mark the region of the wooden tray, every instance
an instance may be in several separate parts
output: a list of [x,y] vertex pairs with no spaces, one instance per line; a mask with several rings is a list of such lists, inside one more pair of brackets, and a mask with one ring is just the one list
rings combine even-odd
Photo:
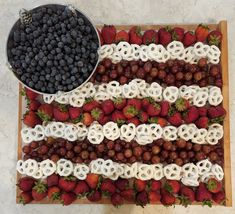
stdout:
[[[224,99],[223,100],[223,105],[227,112],[224,122],[224,174],[225,172],[224,180],[224,184],[226,199],[225,205],[228,207],[232,207],[232,197],[231,174],[231,164],[230,141],[230,133],[229,110],[229,95],[228,62],[228,55],[227,32],[227,21],[221,21],[217,24],[208,24],[211,30],[217,29],[222,32],[223,38],[220,49],[221,49],[221,61],[223,85],[222,91]],[[22,86],[20,83],[19,88],[19,98],[18,121],[18,160],[22,158],[22,142],[21,138],[20,133],[22,126],[22,115],[24,108],[24,102],[21,94]],[[184,25],[176,24],[170,24],[166,25],[140,25],[142,30],[154,29],[158,29],[165,26],[177,26],[182,27],[187,30],[194,30],[198,24],[182,24]],[[117,30],[126,30],[130,29],[133,25],[116,25]],[[86,199],[78,199],[73,203],[82,204],[94,204]],[[60,202],[52,202],[46,199],[39,202],[31,202],[37,204],[57,204]],[[110,199],[103,198],[102,200],[95,204],[110,204]],[[16,203],[19,203],[17,196],[20,192],[19,187],[16,190]],[[17,171],[17,181],[21,176]],[[97,26],[97,28],[101,28],[103,26]],[[127,200],[125,203],[130,204]],[[193,204],[199,204],[198,202]]]

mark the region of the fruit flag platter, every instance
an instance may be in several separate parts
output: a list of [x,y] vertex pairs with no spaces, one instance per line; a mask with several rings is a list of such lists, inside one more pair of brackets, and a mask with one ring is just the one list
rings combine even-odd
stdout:
[[140,25],[127,26],[107,25],[94,27],[88,18],[72,6],[52,5],[44,5],[29,11],[21,10],[20,17],[10,32],[7,47],[8,60],[12,71],[21,83],[19,87],[18,160],[16,164],[17,176],[17,203],[60,204],[67,205],[74,204],[111,204],[118,206],[125,204],[135,204],[143,207],[148,204],[157,204],[167,206],[178,204],[185,206],[198,204],[212,206],[217,205],[232,206],[231,185],[230,151],[228,85],[227,22],[222,20],[219,24],[165,25]]

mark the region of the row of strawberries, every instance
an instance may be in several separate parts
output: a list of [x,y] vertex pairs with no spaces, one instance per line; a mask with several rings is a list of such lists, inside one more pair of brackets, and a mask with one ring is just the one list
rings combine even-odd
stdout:
[[220,31],[216,30],[211,31],[207,25],[199,24],[195,30],[195,32],[191,31],[185,31],[185,29],[180,27],[176,27],[172,28],[168,27],[161,28],[157,31],[153,30],[154,29],[146,30],[142,35],[140,26],[133,26],[128,32],[124,30],[117,32],[115,26],[111,25],[104,25],[100,32],[98,29],[101,45],[106,44],[117,43],[121,41],[125,41],[130,43],[139,45],[143,44],[147,45],[151,43],[160,44],[167,46],[171,42],[175,40],[183,43],[187,47],[192,45],[197,42],[206,42],[210,45],[214,45],[218,46],[222,39],[222,35]]

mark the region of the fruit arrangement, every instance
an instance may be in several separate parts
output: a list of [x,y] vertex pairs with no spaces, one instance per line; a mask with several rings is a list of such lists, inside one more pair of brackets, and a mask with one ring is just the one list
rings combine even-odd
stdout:
[[226,131],[224,127],[228,111],[224,103],[222,66],[220,62],[222,35],[218,30],[210,30],[208,26],[198,25],[193,32],[185,30],[179,27],[152,29],[142,32],[140,28],[135,26],[127,30],[117,31],[115,27],[105,25],[98,31],[102,45],[98,51],[100,61],[96,70],[89,82],[71,92],[40,95],[26,88],[23,92],[27,105],[22,119],[23,125],[20,133],[23,144],[21,149],[23,154],[19,159],[16,166],[18,173],[18,201],[24,204],[41,201],[47,201],[68,205],[82,201],[88,203],[99,203],[104,200],[117,207],[126,203],[133,203],[143,207],[148,204],[160,204],[167,206],[178,204],[185,206],[198,202],[203,205],[225,204],[227,190],[225,184],[227,177],[225,169],[226,160],[224,155]]

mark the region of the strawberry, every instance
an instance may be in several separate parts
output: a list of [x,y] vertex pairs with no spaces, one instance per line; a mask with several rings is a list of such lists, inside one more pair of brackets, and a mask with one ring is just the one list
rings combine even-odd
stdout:
[[[82,112],[81,108],[77,107],[74,107],[70,106],[69,109],[69,116],[71,120],[76,120],[80,117]],[[77,122],[79,122],[78,120]]]
[[158,116],[160,114],[161,110],[161,108],[159,104],[155,103],[151,103],[148,107],[147,110],[147,114],[152,117],[153,116]]
[[35,201],[40,201],[47,196],[47,186],[42,182],[39,181],[37,182],[36,183],[32,190],[32,196]]
[[221,42],[222,38],[222,34],[221,32],[217,30],[214,30],[212,31],[208,34],[207,39],[209,45],[214,45],[219,46],[219,45]]
[[196,41],[196,35],[191,31],[189,31],[184,34],[183,42],[184,46],[188,47],[189,46],[193,45]]
[[185,186],[182,186],[180,190],[180,196],[178,197],[180,200],[180,204],[186,207],[190,204],[195,201],[195,193],[193,189],[189,187]]
[[65,206],[72,204],[76,199],[76,194],[75,194],[72,192],[65,192],[61,194],[61,203]]
[[143,37],[143,44],[148,45],[152,43],[157,44],[158,44],[158,33],[156,31],[152,30],[148,30],[144,32]]
[[123,124],[124,123],[126,119],[124,115],[121,111],[117,111],[117,110],[113,112],[111,116],[111,120],[119,124]]
[[26,96],[29,100],[35,100],[39,95],[39,94],[33,91],[28,88],[25,88],[25,92]]
[[101,34],[105,44],[110,44],[115,42],[116,32],[116,28],[112,25],[104,25],[101,31]]
[[102,192],[103,194],[103,192],[111,195],[115,193],[116,189],[115,185],[113,183],[110,179],[105,179],[101,184],[100,189]]
[[60,198],[60,189],[56,186],[51,186],[53,187],[49,187],[47,193],[47,195],[49,199],[54,201],[55,200],[59,200]]
[[208,117],[207,117],[203,116],[205,117],[200,117],[195,123],[195,125],[199,128],[208,128],[209,122],[209,121]]
[[23,123],[28,126],[31,127],[33,127],[37,125],[42,123],[42,122],[35,112],[33,111],[30,111],[26,112],[26,113],[23,118]]
[[19,179],[17,186],[18,186],[20,190],[25,191],[23,192],[31,191],[35,183],[36,182],[34,178],[28,177],[23,177]]
[[136,117],[134,117],[127,120],[128,125],[130,123],[132,123],[136,126],[140,125],[140,120]]
[[141,192],[141,191],[145,190],[146,186],[146,181],[141,180],[139,179],[135,179],[134,182],[134,187],[137,192]]
[[207,111],[209,118],[213,119],[216,118],[220,117],[225,116],[226,112],[226,110],[221,106],[215,106],[217,107],[212,106],[210,107],[209,107]]
[[128,119],[135,117],[138,113],[138,111],[135,106],[131,105],[127,105],[123,110],[123,115]]
[[176,28],[173,28],[171,33],[172,39],[173,40],[174,40],[182,42],[184,37],[184,29],[179,27],[174,27]]
[[133,189],[131,188],[129,189],[127,189],[120,192],[120,194],[125,200],[129,201],[133,201],[134,199],[135,193]]
[[81,180],[79,180],[76,185],[76,186],[73,191],[76,195],[83,195],[89,192],[90,189],[88,185],[85,181]]
[[114,183],[117,189],[119,189],[121,191],[125,190],[126,188],[129,184],[128,180],[126,179],[118,178]]
[[160,202],[161,198],[161,194],[159,192],[151,191],[150,190],[149,194],[148,198],[149,196],[149,202],[152,203]]
[[138,115],[138,117],[141,123],[146,123],[147,122],[149,117],[147,113],[143,111],[140,111]]
[[124,30],[119,31],[116,35],[115,40],[116,43],[119,43],[121,41],[129,42],[129,34]]
[[69,177],[61,177],[59,178],[59,182],[58,184],[59,188],[63,190],[64,191],[68,192],[73,191],[76,185],[76,178],[72,176],[67,176]]
[[141,101],[140,99],[132,98],[133,99],[129,99],[127,102],[127,105],[131,105],[135,107],[138,111],[141,110],[141,104],[142,106]]
[[129,40],[130,44],[134,44],[141,45],[142,43],[142,41],[141,28],[137,26],[135,26],[131,28],[129,32]]
[[116,109],[121,110],[126,106],[126,102],[127,102],[125,98],[122,98],[118,97],[120,98],[115,98],[114,101],[114,105]]
[[161,186],[161,181],[159,180],[151,180],[150,185],[149,187],[151,191],[156,191],[160,190]]
[[224,202],[225,200],[225,195],[224,191],[221,191],[212,195],[212,198],[215,203],[220,204]]
[[94,120],[99,121],[104,117],[104,113],[102,109],[98,108],[94,108],[91,112],[91,115]]
[[178,193],[180,189],[180,185],[179,181],[175,180],[167,180],[164,185],[164,188],[170,193],[176,194]]
[[175,204],[176,200],[176,197],[172,194],[163,188],[161,190],[161,200],[162,204],[166,206],[170,206],[174,204]]
[[40,120],[45,121],[47,122],[52,120],[53,116],[53,106],[49,104],[43,104],[38,108],[37,115],[42,119]]
[[181,125],[183,121],[182,122],[182,117],[180,113],[178,112],[172,112],[174,113],[170,113],[168,117],[168,121],[171,125],[176,126],[177,126],[177,127]]
[[158,124],[162,127],[165,127],[167,124],[168,123],[166,119],[159,117],[152,117],[147,121],[150,123],[154,123]]
[[54,119],[57,121],[64,122],[68,120],[69,119],[69,115],[67,107],[64,105],[60,105],[62,104],[55,106],[54,105],[53,111]]
[[117,207],[118,206],[122,205],[124,202],[123,198],[122,197],[119,193],[114,193],[111,197],[111,202],[113,205]]
[[218,181],[218,180],[214,178],[210,178],[207,183],[207,189],[212,193],[217,193],[221,191],[222,189],[222,183]]
[[29,110],[33,111],[37,111],[40,105],[41,105],[39,101],[35,100],[30,100],[29,105],[28,106]]
[[139,205],[143,207],[147,204],[149,203],[148,193],[145,191],[141,191],[140,193],[139,191],[136,195],[136,205]]
[[170,108],[170,103],[167,101],[163,101],[159,104],[161,105],[161,109],[160,116],[162,117],[166,117],[168,115]]
[[53,186],[57,186],[59,181],[59,176],[57,174],[53,174],[49,176],[48,176],[46,180],[47,180],[47,186],[49,187]]
[[93,119],[90,113],[85,112],[84,114],[83,112],[82,119],[82,123],[87,126],[90,126],[93,121]]
[[101,103],[101,107],[105,115],[107,115],[111,114],[114,110],[115,109],[114,104],[112,100],[106,100]]
[[86,112],[90,112],[95,108],[99,107],[100,105],[98,102],[92,99],[87,99],[85,103],[82,108],[83,108],[83,111]]
[[172,40],[172,39],[169,27],[165,27],[167,28],[160,28],[158,32],[159,38],[159,43],[163,45],[163,46],[167,46]]
[[191,123],[197,120],[199,116],[197,108],[195,106],[191,106],[185,113],[183,118],[184,120],[187,124],[190,123]]
[[207,25],[199,24],[196,29],[195,32],[196,38],[198,43],[199,42],[204,42],[206,39],[209,33],[209,27]]
[[183,98],[178,98],[175,103],[175,106],[177,110],[181,112],[187,110],[188,109],[190,105],[189,101]]
[[89,174],[88,174],[86,178],[86,182],[91,189],[96,189],[99,183],[99,175],[91,173]]
[[96,190],[92,192],[90,193],[92,194],[87,195],[87,199],[92,202],[96,202],[102,199],[100,198],[102,197],[100,191]]
[[147,110],[148,106],[155,101],[150,97],[147,97],[143,99],[142,100],[141,104],[142,102],[142,109]]
[[197,110],[198,108],[198,112],[199,116],[206,116],[207,114],[207,109],[204,105],[203,107],[198,107]]
[[99,37],[101,46],[104,45],[104,41],[100,31],[98,28],[97,30]]
[[208,190],[205,184],[204,183],[200,183],[198,188],[196,190],[196,200],[199,202],[203,202],[203,205],[206,205],[211,206],[211,203],[212,195]]
[[32,195],[33,194],[29,191],[30,192],[21,192],[19,196],[18,195],[19,200],[19,204],[20,203],[24,205],[29,203],[33,200]]

